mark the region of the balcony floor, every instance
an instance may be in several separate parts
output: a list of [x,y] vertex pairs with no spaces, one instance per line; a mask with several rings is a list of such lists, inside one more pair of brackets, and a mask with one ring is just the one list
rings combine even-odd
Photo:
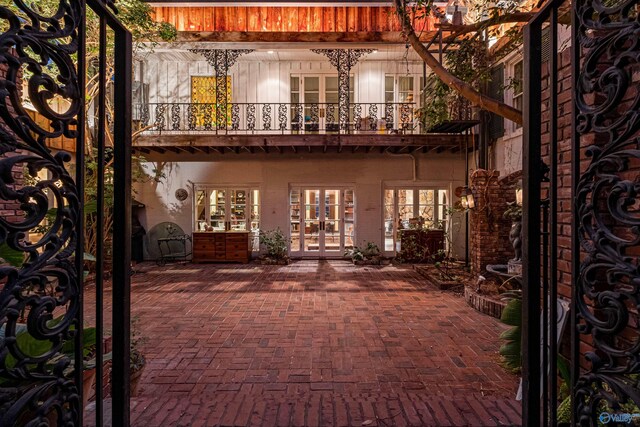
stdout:
[[466,146],[473,147],[473,136],[461,134],[383,134],[375,133],[343,134],[238,134],[196,132],[192,133],[178,132],[164,132],[155,134],[145,134],[138,138],[134,145],[134,150],[147,154],[152,152],[204,154],[233,152],[238,153],[244,152],[257,153],[267,152],[299,151],[378,152],[391,151],[420,152],[458,152]]

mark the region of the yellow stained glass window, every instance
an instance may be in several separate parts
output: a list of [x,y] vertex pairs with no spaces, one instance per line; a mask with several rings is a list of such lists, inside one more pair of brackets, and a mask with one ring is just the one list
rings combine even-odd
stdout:
[[[196,112],[196,122],[199,127],[204,125],[205,121],[205,114],[211,114],[211,123],[216,124],[216,76],[191,76],[191,100],[192,104],[201,104]],[[226,114],[227,118],[227,126],[231,125],[231,102],[232,97],[231,80],[231,76],[227,76],[226,80],[227,86],[226,90],[227,108]]]

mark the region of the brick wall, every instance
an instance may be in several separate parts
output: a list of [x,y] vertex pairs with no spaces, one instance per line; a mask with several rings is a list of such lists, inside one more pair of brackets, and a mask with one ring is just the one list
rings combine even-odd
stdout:
[[[23,213],[20,209],[20,203],[18,202],[4,200],[0,197],[0,215],[9,222],[19,222],[23,217]],[[24,178],[21,165],[17,165],[12,172],[12,176],[14,180],[14,187],[22,187]],[[6,79],[8,66],[5,64],[0,64],[0,79]],[[0,158],[13,155],[17,153],[7,153],[0,155]],[[1,119],[0,122],[0,126],[2,126],[4,131],[9,131],[4,125]],[[13,107],[9,103],[9,112],[14,113]],[[18,89],[21,93],[22,89],[21,84],[18,84]]]
[[490,264],[507,264],[508,260],[514,257],[514,251],[509,239],[509,234],[512,224],[511,220],[503,218],[504,213],[508,207],[507,203],[515,201],[515,192],[518,181],[522,178],[521,170],[501,178],[498,171],[475,170],[470,177],[470,187],[473,193],[476,207],[470,211],[470,236],[469,247],[471,270],[474,275],[481,275],[485,273],[486,266]]

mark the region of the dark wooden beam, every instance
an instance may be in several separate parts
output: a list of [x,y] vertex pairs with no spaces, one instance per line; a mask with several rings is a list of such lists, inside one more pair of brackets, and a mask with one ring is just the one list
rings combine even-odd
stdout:
[[412,146],[427,146],[431,147],[442,146],[448,148],[464,145],[466,138],[471,146],[471,136],[467,137],[463,134],[426,134],[404,135],[372,134],[351,134],[347,135],[325,134],[285,135],[212,135],[204,132],[200,133],[192,133],[165,135],[150,134],[140,136],[134,145],[136,147],[195,146],[223,147],[250,146],[265,148],[279,146],[340,146],[393,146],[397,147]]
[[205,154],[209,154],[210,152],[209,148],[207,147],[205,147],[193,146],[194,149],[200,152]]
[[[176,41],[181,42],[252,43],[320,43],[387,44],[405,44],[406,40],[401,31],[378,31],[368,32],[364,31],[354,32],[302,32],[250,31],[199,32],[195,31],[179,31]],[[420,39],[428,43],[438,31],[426,31],[421,34]]]

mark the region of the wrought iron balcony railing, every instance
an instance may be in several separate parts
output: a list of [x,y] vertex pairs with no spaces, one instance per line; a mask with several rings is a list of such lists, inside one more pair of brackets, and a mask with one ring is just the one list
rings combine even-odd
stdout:
[[417,107],[416,103],[350,103],[349,108],[349,118],[340,122],[337,103],[230,103],[226,105],[183,103],[150,103],[134,105],[134,120],[144,127],[149,128],[144,132],[157,134],[170,133],[257,134],[309,134],[328,133],[341,134],[364,133],[420,133],[421,129],[414,113]]

